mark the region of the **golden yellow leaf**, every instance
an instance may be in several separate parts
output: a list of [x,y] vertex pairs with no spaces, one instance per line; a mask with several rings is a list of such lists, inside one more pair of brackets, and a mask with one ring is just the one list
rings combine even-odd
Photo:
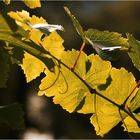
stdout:
[[61,36],[56,32],[52,32],[49,36],[45,37],[45,38],[42,43],[42,45],[44,48],[46,50],[56,57],[57,58],[59,59],[60,58],[62,53],[64,50],[63,42],[65,41],[61,38]]
[[22,63],[21,66],[24,71],[27,81],[28,82],[29,82],[34,79],[38,76],[39,76],[41,72],[43,72],[46,67],[44,63],[37,58],[33,56],[26,52],[25,52],[23,61],[23,65]]
[[32,9],[39,7],[41,7],[41,5],[40,0],[24,0],[22,1],[26,4],[25,5]]

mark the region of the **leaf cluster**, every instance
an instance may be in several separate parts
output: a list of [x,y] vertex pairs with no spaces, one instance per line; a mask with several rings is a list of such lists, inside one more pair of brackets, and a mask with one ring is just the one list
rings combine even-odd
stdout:
[[[130,57],[136,68],[140,71],[140,43],[131,34],[127,33],[126,38],[121,36],[123,35],[117,32],[101,31],[94,29],[89,29],[85,32],[77,19],[71,13],[66,6],[65,10],[71,19],[75,28],[85,44],[89,44],[96,50],[97,54],[88,55],[83,52],[81,52],[74,69],[73,66],[80,52],[74,49],[66,51],[63,45],[64,40],[61,37],[56,31],[52,32],[47,36],[44,36],[40,30],[35,30],[31,28],[30,24],[47,23],[47,21],[41,17],[39,18],[35,16],[30,16],[28,12],[24,11],[18,12],[9,12],[8,15],[16,21],[14,22],[18,25],[18,29],[15,31],[12,30],[1,14],[0,17],[2,24],[0,28],[0,40],[4,42],[0,50],[0,56],[1,60],[0,64],[2,68],[0,72],[0,87],[5,87],[6,85],[7,74],[9,70],[9,63],[17,63],[23,70],[28,83],[44,72],[46,76],[42,80],[39,89],[38,95],[40,96],[45,95],[49,97],[53,97],[53,102],[62,106],[62,108],[71,113],[74,112],[86,114],[91,114],[90,121],[95,128],[97,135],[103,136],[121,121],[123,122],[124,131],[139,133],[140,131],[139,124],[140,126],[140,113],[134,113],[134,111],[140,107],[139,97],[140,98],[139,92],[140,92],[135,78],[131,72],[129,72],[123,68],[119,69],[112,67],[110,60],[114,60],[121,51],[125,51]],[[115,46],[121,46],[117,49],[112,48]]]

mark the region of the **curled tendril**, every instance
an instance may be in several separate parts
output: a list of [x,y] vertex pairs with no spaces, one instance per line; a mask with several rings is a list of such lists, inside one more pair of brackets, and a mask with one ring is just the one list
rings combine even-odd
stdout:
[[60,92],[58,93],[63,94],[67,92],[68,90],[68,83],[64,75],[60,69],[60,64],[56,64],[56,65],[58,68],[58,74],[56,78],[51,85],[43,89],[38,90],[40,91],[44,91],[52,87],[57,81],[60,75],[62,76],[65,82],[66,86],[66,90],[64,92]]
[[65,82],[66,86],[66,88],[64,92],[58,92],[61,94],[65,94],[68,90],[68,83],[64,75],[60,69],[60,72]]
[[59,65],[55,65],[58,67],[58,74],[56,78],[51,85],[43,89],[38,90],[40,91],[44,91],[50,88],[55,84],[58,79],[60,75],[60,72]]
[[96,102],[97,101],[96,98],[97,100],[96,95],[95,93],[94,99],[94,103],[95,115],[97,122],[98,127],[99,129],[97,133],[101,130],[100,129],[99,121],[97,113]]

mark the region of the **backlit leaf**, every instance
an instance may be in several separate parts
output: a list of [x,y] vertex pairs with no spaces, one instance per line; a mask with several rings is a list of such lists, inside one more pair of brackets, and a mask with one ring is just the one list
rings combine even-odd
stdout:
[[[124,131],[132,132],[136,133],[140,133],[140,128],[136,122],[137,121],[135,121],[130,117],[129,116],[124,119],[125,125],[123,124],[122,126],[124,127]],[[140,122],[140,113],[136,114],[134,115]],[[126,124],[127,128],[125,126]]]
[[24,71],[27,81],[28,82],[29,82],[34,79],[38,76],[39,76],[41,72],[43,72],[45,68],[45,64],[37,58],[33,56],[26,52],[24,55],[23,64],[22,62],[21,66]]
[[[131,98],[130,103],[129,101],[128,106],[131,110],[132,111],[133,111],[140,107],[140,89],[136,92],[137,93],[133,95],[136,95],[132,97],[134,98]],[[136,88],[136,90],[137,90],[137,89]]]
[[[90,92],[86,85],[71,71],[62,65],[60,65],[59,70],[60,68],[60,73],[57,69],[57,72],[51,74],[51,76],[50,77],[50,72],[44,72],[46,73],[46,77],[42,80],[40,87],[39,95],[43,95],[44,94],[49,97],[54,96],[53,99],[53,100],[55,104],[59,104],[65,109],[70,112],[73,112],[79,105],[86,95],[88,95],[89,97]],[[107,62],[100,59],[99,57],[100,56],[95,56],[93,55],[88,57],[85,53],[82,53],[79,59],[74,71],[85,81],[85,79],[95,88],[96,88],[98,84],[102,84],[106,82],[106,78],[108,77],[110,68],[110,63]],[[70,67],[74,64],[75,60],[76,57],[77,59],[78,51],[73,50],[71,51],[63,52],[62,54],[61,61],[67,65],[69,67]],[[87,61],[90,61],[91,65],[91,66],[87,72],[86,70],[88,64]],[[96,79],[95,77],[93,80],[94,75],[98,77],[97,78],[99,81],[97,84]],[[98,64],[98,58],[102,62]],[[99,74],[98,76],[99,72],[102,76],[102,73],[104,77],[101,77]],[[85,113],[89,112],[90,109],[85,112]],[[91,78],[91,79],[88,77],[90,74]],[[98,66],[99,66],[99,68],[95,67]],[[104,67],[101,66],[103,65]],[[104,69],[106,68],[107,70]],[[104,80],[99,80],[102,79]],[[59,76],[58,74],[59,72]],[[87,75],[87,79],[86,78]],[[45,88],[46,86],[46,90]]]
[[128,51],[129,56],[131,59],[135,67],[140,71],[140,44],[131,34],[127,34],[128,40],[129,38],[129,43],[131,48],[129,52]]
[[[104,90],[99,91],[100,93],[116,103],[120,105],[122,105],[133,89],[136,85],[135,79],[132,74],[127,72],[126,70],[122,68],[119,70],[112,68],[111,73],[111,78],[112,80],[110,85]],[[100,98],[97,94],[96,96],[96,102],[95,106],[96,110],[95,114],[91,117],[91,123],[95,126],[96,134],[102,136],[107,133],[122,120],[121,116],[120,115],[118,107],[115,106],[111,103],[101,97]],[[126,117],[126,113],[125,115],[121,110],[122,117]]]
[[88,93],[85,98],[83,102],[83,105],[81,109],[76,112],[86,114],[95,113],[95,105],[94,107],[95,103],[94,105],[95,100],[94,96],[95,98],[94,92],[93,94],[89,93]]
[[62,53],[64,50],[63,41],[64,43],[64,41],[57,32],[52,32],[49,36],[45,37],[42,43],[42,45],[44,48],[46,50],[56,57],[57,58],[59,59],[60,58]]
[[109,76],[111,68],[111,63],[109,61],[105,61],[101,59],[98,55],[96,55],[94,56],[93,54],[89,56],[89,60],[91,63],[91,67],[87,73],[86,78],[85,76],[85,81],[93,88],[98,88],[96,87],[102,84],[105,84],[106,82],[106,80]]
[[23,1],[26,5],[27,6],[32,9],[39,7],[41,7],[41,5],[40,0],[23,0]]
[[41,38],[43,34],[41,31],[37,30],[33,30],[31,27],[31,25],[42,23],[46,23],[47,24],[46,20],[41,17],[39,18],[34,15],[31,17],[30,16],[28,12],[23,10],[21,12],[17,11],[18,12],[9,12],[8,15],[16,21],[17,25],[21,26],[23,29],[27,31],[27,30],[30,31],[28,38],[30,39],[34,42],[39,45],[40,41],[41,43]]

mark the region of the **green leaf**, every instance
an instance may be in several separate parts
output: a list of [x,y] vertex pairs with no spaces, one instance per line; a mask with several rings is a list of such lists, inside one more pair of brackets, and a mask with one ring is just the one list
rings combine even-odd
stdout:
[[24,120],[23,115],[24,115],[22,110],[21,105],[20,105],[16,103],[13,104],[4,106],[0,106],[0,123],[3,123],[13,129],[23,129],[24,127]]
[[27,81],[28,82],[32,81],[34,79],[39,76],[41,72],[43,72],[46,66],[45,65],[42,61],[26,52],[25,51],[23,62],[21,65],[21,66],[24,71]]
[[29,0],[24,0],[22,1],[26,4],[25,5],[32,9],[39,7],[41,7],[41,5],[40,0],[31,0],[33,1]]
[[8,78],[8,73],[10,69],[9,70],[10,64],[9,66],[10,63],[8,54],[4,51],[5,50],[0,47],[0,88],[5,88],[6,87],[6,83]]
[[[86,85],[82,82],[84,81],[88,82],[93,88],[97,88],[98,85],[106,83],[106,80],[109,75],[110,70],[111,66],[109,62],[104,61],[99,58],[99,56],[93,56],[95,55],[87,56],[83,51],[74,70],[75,74],[76,73],[82,78],[80,79],[69,69],[68,69],[62,65],[58,66],[58,67],[55,72],[56,73],[50,73],[49,71],[45,71],[46,75],[46,76],[41,82],[40,88],[39,95],[44,95],[51,97],[53,96],[53,100],[55,104],[59,104],[65,109],[70,112],[77,110],[77,108],[85,97],[90,94],[90,92]],[[78,55],[78,51],[74,50],[70,51],[64,52],[62,54],[61,61],[66,64],[69,68],[73,65]],[[92,64],[90,68],[88,62]],[[87,72],[87,66],[89,67],[88,70]],[[98,78],[99,82],[96,81]],[[100,61],[98,64],[98,60]],[[103,77],[100,76],[102,75]],[[86,113],[89,111],[85,112]]]
[[[136,85],[135,79],[132,73],[128,73],[125,69],[121,68],[120,70],[113,68],[112,67],[111,74],[111,78],[112,80],[110,85],[104,90],[99,90],[98,92],[103,95],[110,99],[112,101],[120,105],[122,105],[133,89]],[[96,94],[95,101],[96,99],[95,106],[96,110],[95,114],[91,117],[91,122],[94,126],[97,134],[98,135],[102,136],[107,133],[122,120],[122,119],[119,112],[119,108],[113,105],[113,104],[102,98],[97,95]],[[126,113],[125,115],[123,111],[121,111],[121,114],[123,118],[126,117]]]
[[128,53],[128,54],[132,61],[135,67],[140,71],[140,44],[131,34],[127,34],[127,36],[129,40],[129,44],[131,48],[129,52]]
[[[124,131],[132,132],[136,133],[140,133],[140,128],[136,122],[130,117],[129,116],[125,118],[124,121],[125,125],[123,124],[122,126],[124,127]],[[140,121],[140,113],[136,114],[133,115]],[[125,126],[126,124],[127,128]]]
[[[85,31],[85,36],[86,40],[90,45],[91,43],[91,45],[101,57],[102,58],[106,60],[117,60],[119,57],[121,53],[121,51],[119,50],[128,49],[128,44],[127,39],[122,37],[122,35],[116,32],[102,31],[101,31],[94,29],[87,29],[89,30]],[[114,47],[116,46],[121,46],[121,49],[115,49],[110,51],[101,49],[104,47],[105,48]]]
[[128,46],[128,44],[127,39],[122,37],[122,35],[116,32],[102,31],[100,31],[96,29],[87,29],[89,30],[85,31],[85,37],[89,39],[94,43],[92,44],[96,43],[106,46],[111,46],[109,47],[114,46]]
[[65,10],[71,19],[76,30],[80,36],[84,39],[84,31],[82,27],[79,22],[74,15],[71,14],[70,10],[66,7],[64,7]]

